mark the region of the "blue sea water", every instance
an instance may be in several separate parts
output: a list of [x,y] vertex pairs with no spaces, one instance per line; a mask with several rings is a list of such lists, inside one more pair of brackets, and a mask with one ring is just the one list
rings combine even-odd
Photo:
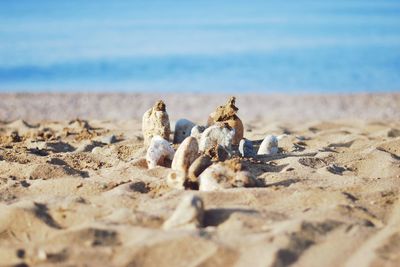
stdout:
[[0,92],[37,91],[138,91],[247,92],[377,92],[400,91],[400,0],[363,1],[357,0],[326,1],[322,0],[272,1],[247,1],[223,0],[185,1],[181,0],[165,1],[150,0],[146,1],[57,1],[5,0],[0,2]]

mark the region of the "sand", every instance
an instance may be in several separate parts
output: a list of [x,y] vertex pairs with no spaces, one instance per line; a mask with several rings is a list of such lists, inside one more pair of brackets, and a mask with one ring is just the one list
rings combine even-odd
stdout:
[[[206,192],[170,189],[164,180],[170,169],[161,166],[149,171],[146,167],[140,116],[158,98],[164,98],[172,123],[183,116],[205,125],[208,114],[218,105],[225,103],[225,96],[196,97],[192,94],[187,103],[175,95],[87,95],[10,95],[1,95],[0,108],[0,196],[0,266],[268,266],[400,266],[400,99],[399,95],[356,95],[326,96],[272,96],[237,96],[238,116],[244,121],[244,135],[258,146],[266,134],[284,135],[279,143],[280,151],[278,155],[261,157],[250,165],[249,169],[257,178],[259,187],[226,189],[222,191]],[[195,194],[203,199],[205,210],[203,227],[196,229],[163,229],[163,225],[186,194]],[[88,106],[79,104],[82,98],[90,99]],[[122,104],[113,107],[105,102],[116,103],[119,98]]]

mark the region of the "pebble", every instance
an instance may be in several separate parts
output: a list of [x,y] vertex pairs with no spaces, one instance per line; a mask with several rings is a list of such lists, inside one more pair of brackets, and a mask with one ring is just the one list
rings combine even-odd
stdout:
[[202,133],[199,144],[199,150],[203,152],[217,145],[220,145],[226,149],[226,150],[231,151],[232,140],[235,132],[234,129],[229,129],[222,124],[218,124],[209,127]]
[[267,135],[262,142],[257,153],[259,155],[273,155],[278,153],[278,139],[276,136],[272,135]]
[[190,166],[193,162],[198,156],[198,144],[197,140],[193,137],[188,136],[190,137],[185,138],[184,140],[178,148],[176,152],[172,162],[171,167],[174,170],[183,171],[181,172],[187,173],[188,170]]
[[177,144],[182,142],[186,137],[190,136],[192,128],[197,125],[192,122],[186,119],[181,119],[176,122],[175,127],[174,134],[174,138],[173,143]]
[[212,164],[212,161],[210,157],[206,155],[202,155],[196,159],[191,165],[188,170],[188,177],[190,181],[197,182],[198,178],[199,175]]
[[109,144],[107,145],[112,144],[117,142],[117,138],[113,133],[112,135],[106,136],[102,138],[98,141],[102,142],[100,143]]
[[247,139],[242,139],[239,144],[239,148],[238,148],[240,153],[242,157],[248,158],[255,157],[255,153],[253,147],[253,142]]
[[[102,148],[97,146],[95,147],[91,150],[91,153],[97,154],[101,154],[102,149],[100,149]],[[83,147],[82,150],[76,151],[78,152],[82,152],[86,151],[86,147]]]
[[89,152],[93,150],[94,148],[102,146],[103,144],[89,140],[84,140],[77,148],[75,151],[76,152]]
[[168,141],[161,137],[156,135],[152,138],[148,149],[147,150],[146,157],[146,161],[149,169],[155,168],[157,165],[162,166],[167,166],[168,162],[168,161],[172,161],[174,156],[175,151],[174,150],[171,146]]
[[203,226],[204,212],[204,206],[203,201],[200,197],[195,195],[191,194],[184,196],[176,208],[174,212],[170,218],[165,221],[162,228],[166,230],[179,228],[182,229],[194,229],[199,228]]
[[166,111],[166,107],[163,101],[159,100],[161,101],[156,102],[154,106],[150,109],[145,112],[142,119],[142,129],[144,141],[145,146],[148,146],[153,136],[158,135],[165,139],[165,140],[169,141],[170,131],[170,126],[169,117]]

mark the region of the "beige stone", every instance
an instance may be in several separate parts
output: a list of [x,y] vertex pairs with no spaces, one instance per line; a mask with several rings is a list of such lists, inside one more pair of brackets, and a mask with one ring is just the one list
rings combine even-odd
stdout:
[[171,167],[174,170],[185,172],[186,174],[190,166],[193,162],[198,156],[198,143],[196,139],[197,138],[191,137],[190,136],[184,139],[184,140],[178,148],[176,152],[172,162]]
[[168,113],[166,111],[166,107],[163,101],[159,100],[161,101],[156,102],[154,106],[150,109],[145,112],[142,119],[142,129],[144,141],[145,146],[148,146],[153,136],[158,135],[165,139],[165,140],[169,141],[170,133],[170,125]]

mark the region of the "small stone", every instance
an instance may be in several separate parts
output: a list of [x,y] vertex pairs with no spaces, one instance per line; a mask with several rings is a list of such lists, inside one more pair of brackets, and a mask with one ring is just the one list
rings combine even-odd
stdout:
[[17,257],[22,259],[23,258],[25,257],[26,253],[24,249],[18,249],[16,252]]
[[37,257],[38,259],[43,261],[47,259],[47,254],[43,249],[39,249],[37,253]]
[[100,139],[100,142],[106,144],[112,144],[117,142],[117,139],[115,135],[114,134],[112,135],[106,136]]
[[101,189],[107,189],[108,187],[109,186],[105,183],[102,183],[100,186]]
[[259,155],[273,155],[278,153],[278,139],[276,136],[272,135],[267,135],[262,142],[257,153]]
[[189,194],[183,197],[176,209],[170,218],[164,222],[163,227],[165,230],[177,228],[190,229],[194,229],[199,228],[203,226],[204,210],[204,205],[202,199],[198,196]]
[[170,126],[169,117],[166,111],[166,107],[163,101],[159,100],[161,101],[156,102],[155,105],[144,113],[142,121],[142,129],[144,140],[145,146],[148,146],[153,136],[160,136],[169,142],[170,130]]
[[196,159],[191,165],[188,170],[188,176],[189,180],[193,182],[197,182],[198,178],[199,175],[206,169],[210,166],[212,165],[212,161],[210,157],[206,155],[202,155]]
[[[91,153],[96,154],[101,154],[101,150],[102,151],[101,147],[98,146],[94,147],[91,151]],[[83,146],[82,151],[80,148],[78,152],[77,150],[78,153],[79,151],[83,152],[87,151],[85,146],[84,148]]]
[[225,127],[228,125],[222,124],[218,124],[208,127],[202,134],[199,145],[199,150],[203,152],[217,145],[220,145],[226,149],[226,150],[231,151],[232,140],[235,132],[235,130],[231,128]]
[[198,156],[198,144],[197,140],[193,137],[190,137],[190,136],[185,139],[184,140],[178,148],[176,152],[172,162],[171,167],[174,171],[175,170],[181,171],[186,174],[190,166],[193,162]]
[[253,144],[250,140],[246,139],[242,139],[239,144],[239,151],[242,157],[250,158],[255,156],[255,153],[253,148]]
[[164,139],[160,136],[154,136],[151,140],[149,147],[146,154],[146,161],[149,169],[155,168],[157,165],[162,166],[168,166],[168,162],[172,161],[174,156],[175,151],[174,150],[171,146],[168,141]]
[[237,159],[233,159],[228,161],[214,164],[209,167],[204,171],[203,171],[199,177],[199,191],[211,191],[231,188],[240,187],[251,187],[256,185],[256,180],[250,172],[242,170],[241,162]]
[[186,119],[181,119],[176,122],[175,127],[174,134],[174,138],[173,143],[176,144],[181,143],[186,137],[190,136],[192,128],[197,125],[192,122]]
[[206,127],[205,126],[201,126],[198,125],[194,126],[191,130],[190,136],[191,136],[196,138],[198,142],[200,142],[201,136],[204,131],[205,131]]
[[84,140],[77,148],[74,152],[78,153],[79,152],[89,152],[93,151],[96,147],[100,147],[104,145],[102,142],[95,141],[89,140]]
[[295,137],[297,138],[296,139],[300,141],[305,141],[310,140],[310,138],[305,136],[299,135]]

